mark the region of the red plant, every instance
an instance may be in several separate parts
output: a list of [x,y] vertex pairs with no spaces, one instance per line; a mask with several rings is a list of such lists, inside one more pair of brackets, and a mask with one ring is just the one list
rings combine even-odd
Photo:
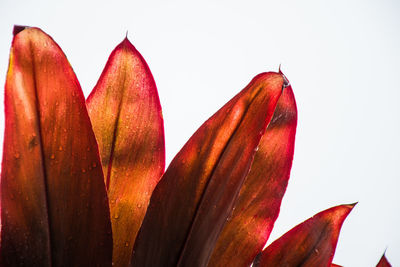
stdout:
[[386,254],[383,254],[380,260],[376,266],[377,267],[390,267],[392,266],[387,259],[385,255]]
[[47,35],[38,28],[15,27],[5,88],[5,104],[6,120],[1,182],[1,262],[3,266],[154,266],[250,266],[331,266],[341,225],[354,205],[341,205],[319,213],[293,229],[263,250],[279,212],[280,204],[288,182],[293,156],[297,117],[297,109],[291,86],[283,73],[268,72],[257,75],[250,84],[219,110],[198,129],[164,171],[165,159],[163,121],[156,85],[146,62],[130,42],[126,39],[113,51],[95,88],[86,101],[76,77],[60,47]]

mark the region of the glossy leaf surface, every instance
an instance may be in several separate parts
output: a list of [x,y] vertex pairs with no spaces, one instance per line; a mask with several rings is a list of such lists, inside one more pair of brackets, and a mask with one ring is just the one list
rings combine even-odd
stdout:
[[264,73],[255,77],[250,84],[216,113],[199,128],[173,160],[151,197],[150,205],[136,240],[131,265],[136,266],[202,266],[207,264],[218,236],[232,209],[253,160],[256,149],[272,116],[285,83],[283,76],[278,73]]
[[116,266],[127,266],[130,260],[134,241],[145,214],[152,191],[159,180],[164,170],[165,162],[164,135],[161,108],[155,83],[147,64],[139,53],[126,38],[112,53],[96,86],[87,100],[88,109],[98,143],[109,199],[114,242],[113,261]]
[[376,266],[379,267],[390,267],[392,266],[387,259],[385,255],[386,254],[383,254],[380,260]]
[[295,136],[297,121],[297,111],[294,96],[290,85],[283,92],[277,104],[273,117],[266,130],[261,140],[248,176],[241,190],[231,218],[227,221],[219,238],[210,261],[209,266],[250,266],[254,258],[263,248],[269,236],[279,212],[281,201],[288,182],[293,157]]
[[107,266],[111,264],[112,239],[108,203],[96,141],[85,105],[85,100],[79,84],[68,61],[59,47],[48,35],[36,28],[16,28],[12,45],[5,89],[5,106],[6,118],[1,182],[2,225],[1,240],[2,265],[7,266]]
[[254,263],[255,267],[264,266],[331,266],[340,230],[345,219],[355,205],[351,205],[342,205],[331,208],[314,215],[313,217],[298,225],[268,246],[267,248],[258,255]]

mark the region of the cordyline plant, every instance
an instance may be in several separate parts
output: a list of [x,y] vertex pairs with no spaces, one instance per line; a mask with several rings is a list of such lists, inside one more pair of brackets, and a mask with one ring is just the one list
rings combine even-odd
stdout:
[[128,39],[123,40],[111,54],[99,81],[86,101],[74,72],[59,46],[40,29],[15,26],[5,87],[5,111],[6,115],[1,183],[1,266],[251,266],[330,266],[332,261],[342,223],[354,205],[340,205],[321,212],[294,228],[263,250],[279,212],[280,204],[288,182],[292,162],[297,119],[297,109],[291,86],[281,71],[259,74],[239,93],[201,126],[178,153],[164,173],[165,158],[163,120],[156,85],[147,64]]

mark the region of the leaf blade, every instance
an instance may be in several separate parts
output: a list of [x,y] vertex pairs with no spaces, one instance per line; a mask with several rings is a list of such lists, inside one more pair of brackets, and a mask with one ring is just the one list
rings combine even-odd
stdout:
[[273,117],[264,134],[261,140],[249,173],[245,181],[235,205],[235,208],[231,217],[224,227],[219,238],[208,266],[249,266],[252,262],[255,256],[261,251],[269,236],[279,212],[280,204],[288,182],[293,158],[295,137],[297,121],[297,111],[296,104],[291,86],[287,86],[278,101]]
[[36,28],[19,29],[13,40],[5,89],[5,100],[6,120],[1,181],[2,229],[1,235],[2,249],[2,263],[7,265],[35,265],[48,266],[97,264],[101,266],[111,264],[111,256],[112,240],[107,197],[104,186],[97,146],[86,109],[82,91],[74,73],[61,49],[47,34]]
[[355,204],[349,205],[340,205],[323,211],[315,215],[292,229],[271,244],[257,256],[253,266],[330,266],[334,255],[339,234],[342,225],[345,219],[352,209]]
[[380,267],[390,267],[392,266],[387,259],[385,255],[385,253],[384,253],[381,258],[377,265],[375,266]]
[[131,265],[143,266],[148,265],[154,266],[163,265],[168,266],[189,264],[194,265],[204,265],[208,261],[217,237],[227,217],[231,212],[233,203],[248,172],[257,146],[264,131],[273,114],[278,99],[281,94],[285,79],[279,73],[264,73],[255,77],[248,86],[203,124],[189,140],[173,160],[152,195],[150,205],[135,243]]
[[165,166],[165,152],[163,122],[156,85],[149,69],[144,59],[126,37],[113,51],[97,84],[87,100],[88,110],[99,147],[106,184],[108,185],[108,192],[114,240],[113,261],[117,266],[128,266],[132,252],[133,244],[142,221],[153,189],[161,177]]

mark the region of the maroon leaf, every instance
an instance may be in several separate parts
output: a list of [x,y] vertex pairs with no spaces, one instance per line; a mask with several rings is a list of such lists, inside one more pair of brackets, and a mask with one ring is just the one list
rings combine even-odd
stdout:
[[276,73],[264,73],[255,77],[248,86],[215,114],[199,128],[173,160],[152,195],[149,207],[135,243],[131,264],[135,266],[201,266],[207,264],[218,237],[227,218],[231,214],[234,202],[237,198],[240,189],[248,173],[261,137],[271,119],[282,90],[286,85],[283,75]]
[[283,92],[277,104],[274,115],[261,140],[248,176],[245,181],[241,190],[232,215],[226,223],[219,238],[208,266],[249,266],[252,262],[254,258],[262,249],[266,243],[278,215],[282,198],[288,182],[293,157],[295,136],[297,121],[297,111],[294,96],[290,85]]
[[106,266],[111,265],[112,241],[108,202],[95,138],[86,109],[84,97],[76,77],[65,56],[57,44],[47,35],[37,28],[17,29],[12,45],[5,89],[5,106],[6,118],[1,183],[2,226],[1,239],[2,266]]
[[387,259],[385,255],[386,254],[383,254],[380,260],[376,266],[379,267],[390,267],[392,266]]
[[95,88],[87,100],[88,111],[93,125],[93,129],[97,139],[108,192],[113,232],[113,263],[117,266],[128,266],[131,257],[134,241],[146,211],[150,197],[164,170],[165,162],[164,135],[161,108],[155,83],[147,64],[139,53],[126,38],[112,53],[102,74]]
[[343,205],[334,207],[321,212],[313,216],[313,217],[298,225],[275,241],[259,254],[254,262],[254,267],[265,266],[330,266],[333,258],[340,230],[345,219],[352,209],[355,204],[350,205]]

